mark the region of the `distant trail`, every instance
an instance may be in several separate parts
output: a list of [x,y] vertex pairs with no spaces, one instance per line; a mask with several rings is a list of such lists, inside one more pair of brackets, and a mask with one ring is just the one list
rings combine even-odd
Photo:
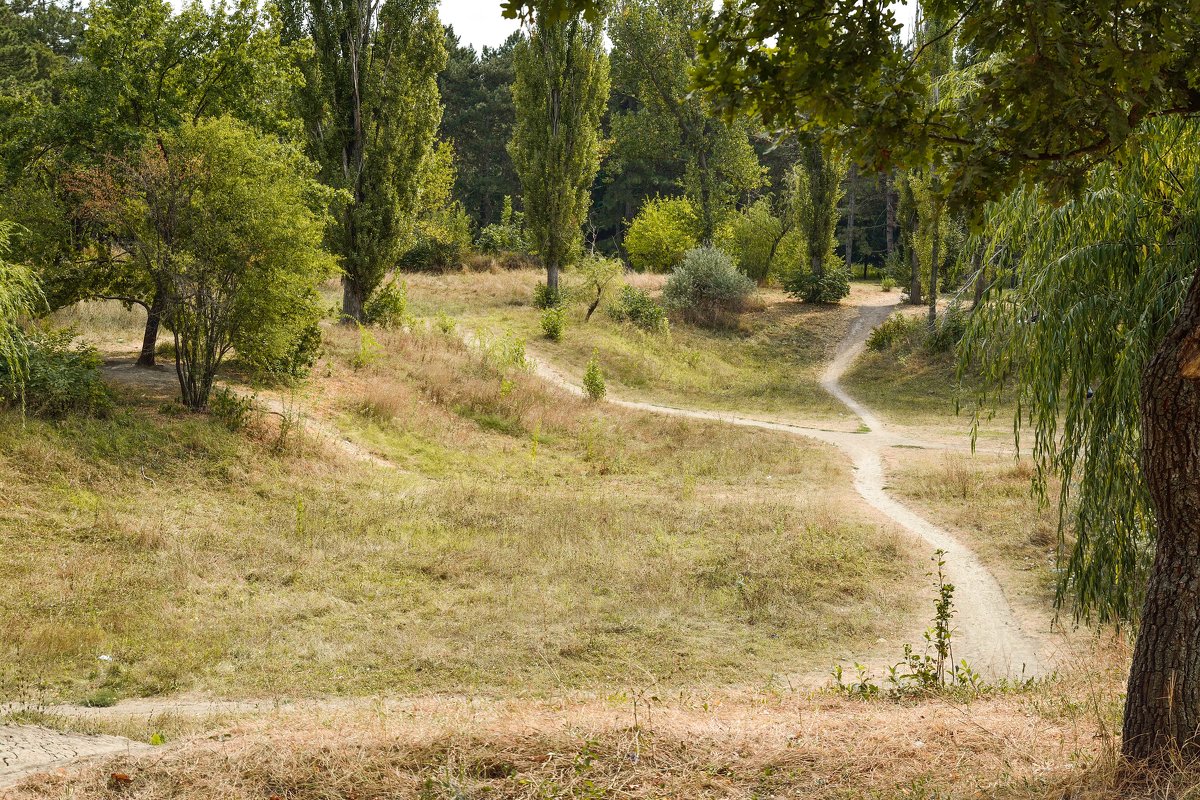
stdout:
[[[1037,675],[1045,671],[1041,642],[1023,631],[997,580],[968,547],[948,531],[939,528],[893,498],[886,490],[882,454],[887,448],[902,446],[927,448],[931,445],[890,432],[880,419],[845,391],[839,380],[864,349],[870,331],[897,309],[895,304],[862,307],[821,378],[821,386],[850,409],[871,430],[858,433],[839,432],[709,410],[686,408],[610,397],[608,402],[639,411],[771,430],[814,439],[835,445],[849,456],[855,468],[854,486],[859,495],[872,507],[934,549],[945,550],[948,580],[955,585],[956,626],[955,659],[966,659],[979,672],[992,677]],[[584,396],[582,388],[537,357],[532,358],[535,374],[573,395]]]

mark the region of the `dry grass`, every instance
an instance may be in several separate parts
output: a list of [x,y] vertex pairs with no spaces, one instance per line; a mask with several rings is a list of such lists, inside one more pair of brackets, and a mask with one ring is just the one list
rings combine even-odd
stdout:
[[1031,493],[1032,468],[1028,460],[993,454],[937,453],[897,448],[889,458],[890,485],[897,494],[932,519],[959,533],[991,568],[1009,591],[1033,607],[1047,609],[1054,593],[1054,569],[1059,548],[1057,507],[1041,506]]
[[452,337],[435,334],[378,334],[378,352],[365,367],[351,367],[361,350],[357,332],[337,328],[313,380],[313,401],[352,435],[401,468],[391,471],[315,450],[298,457],[129,392],[111,420],[72,420],[56,425],[0,417],[0,551],[0,688],[7,697],[49,700],[202,691],[235,698],[450,690],[528,696],[576,688],[613,690],[654,677],[673,687],[754,686],[825,670],[831,662],[860,654],[882,634],[906,626],[922,565],[904,542],[845,511],[849,468],[829,449],[770,434],[628,413],[559,395],[524,373],[474,355]]
[[[861,798],[975,798],[1107,800],[1164,796],[1157,787],[1117,774],[1112,710],[1119,705],[1121,671],[1093,666],[1122,660],[1112,643],[1096,643],[1096,651],[1059,680],[1027,691],[961,703],[945,699],[861,702],[827,695],[780,692],[742,694],[685,692],[668,697],[652,688],[598,698],[568,697],[547,702],[495,701],[450,697],[429,697],[370,704],[306,706],[228,725],[138,758],[121,757],[77,773],[31,778],[14,795],[14,800],[52,796],[80,798],[287,798],[291,800],[402,797],[431,798],[810,798],[814,800],[857,800]],[[112,783],[114,771],[129,776],[129,782]],[[1176,775],[1176,787],[1196,783]]]
[[[581,376],[588,360],[595,353],[611,390],[620,396],[760,413],[793,420],[855,428],[845,410],[818,386],[819,371],[847,330],[857,311],[851,306],[815,307],[798,303],[777,290],[763,290],[750,309],[739,316],[734,326],[708,330],[677,320],[668,335],[645,333],[632,325],[614,322],[603,307],[585,325],[583,301],[570,304],[566,333],[562,342],[552,343],[540,336],[539,313],[531,304],[534,287],[543,277],[539,272],[526,270],[492,274],[413,275],[406,278],[413,308],[422,315],[450,314],[470,328],[522,336],[537,353],[572,374]],[[656,295],[661,290],[665,276],[632,274],[625,280]],[[569,290],[573,277],[568,272],[563,278]]]

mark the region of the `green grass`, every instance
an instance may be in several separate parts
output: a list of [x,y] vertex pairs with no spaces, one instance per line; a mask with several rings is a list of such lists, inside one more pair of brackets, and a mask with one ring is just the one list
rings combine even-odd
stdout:
[[0,414],[0,552],[0,693],[7,699],[82,701],[194,691],[230,697],[427,692],[476,692],[515,695],[622,686],[654,676],[666,684],[696,686],[762,685],[776,675],[823,668],[907,620],[922,566],[904,542],[845,510],[849,469],[831,450],[785,436],[630,413],[558,395],[519,370],[501,370],[444,334],[380,334],[381,358],[355,370],[356,333],[335,329],[310,391],[314,403],[351,435],[400,467],[387,469],[314,447],[278,449],[270,418],[238,436],[205,418],[164,412],[160,401],[121,391],[112,417],[48,423]]
[[[813,307],[801,304],[772,289],[761,292],[757,306],[741,315],[735,328],[707,329],[677,321],[668,334],[646,333],[631,325],[614,321],[603,306],[585,323],[585,302],[571,303],[563,341],[554,343],[541,335],[540,312],[532,306],[533,289],[542,276],[533,270],[499,273],[408,276],[408,289],[413,311],[430,319],[447,313],[469,328],[500,334],[508,331],[526,340],[532,350],[580,381],[594,353],[611,391],[621,397],[764,414],[834,426],[851,425],[845,409],[818,386],[819,373],[857,312],[850,306]],[[657,291],[661,286],[661,276],[633,276],[629,279]],[[571,286],[569,272],[563,279]]]

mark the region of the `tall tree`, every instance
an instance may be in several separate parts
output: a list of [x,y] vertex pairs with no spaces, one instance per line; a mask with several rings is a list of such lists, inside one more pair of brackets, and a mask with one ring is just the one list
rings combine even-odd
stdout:
[[619,135],[624,125],[656,153],[679,153],[684,165],[683,187],[698,211],[702,241],[712,241],[723,210],[732,206],[736,200],[763,184],[763,175],[744,122],[722,120],[703,97],[691,92],[691,73],[697,57],[696,33],[712,10],[711,0],[622,0],[610,21],[614,85],[631,96],[632,108],[614,116],[614,129]]
[[791,188],[797,221],[797,229],[803,238],[805,250],[805,262],[786,281],[786,289],[809,302],[835,302],[849,294],[848,281],[844,273],[836,280],[828,280],[834,265],[836,241],[835,233],[839,217],[838,205],[842,195],[847,166],[845,158],[829,151],[817,136],[808,136],[801,144],[799,161],[794,168]]
[[[704,45],[703,87],[731,107],[749,108],[775,124],[839,123],[843,142],[866,164],[940,164],[944,195],[960,207],[975,208],[1035,178],[1059,196],[1083,186],[1092,169],[1145,139],[1149,120],[1200,113],[1200,23],[1189,0],[1167,0],[1139,6],[1094,1],[1039,4],[1003,1],[980,5],[969,0],[930,0],[928,7],[938,18],[953,20],[961,48],[978,58],[979,85],[953,103],[928,108],[929,81],[910,65],[925,53],[907,53],[890,44],[900,25],[885,1],[819,0],[785,8],[772,0],[736,0],[725,4]],[[1178,750],[1191,759],[1200,749],[1200,559],[1200,359],[1200,278],[1196,266],[1193,236],[1195,205],[1178,189],[1167,196],[1173,225],[1147,233],[1140,246],[1126,251],[1124,269],[1145,272],[1159,248],[1188,253],[1177,276],[1175,302],[1125,295],[1139,315],[1162,323],[1141,327],[1133,364],[1140,401],[1136,419],[1116,418],[1121,425],[1139,421],[1138,477],[1154,519],[1155,556],[1148,576],[1127,695],[1122,746],[1127,757],[1160,760]],[[1108,476],[1113,516],[1130,515],[1140,492],[1124,472]],[[1082,265],[1100,273],[1106,287],[1115,286],[1115,260],[1106,256]],[[1091,382],[1102,382],[1124,364],[1088,362]],[[1097,544],[1112,541],[1102,526],[1085,557],[1106,559],[1113,551]],[[1078,260],[1052,263],[1069,286],[1086,285],[1070,269]],[[1087,303],[1082,299],[1058,330],[1082,324]],[[1054,413],[1058,391],[1039,397],[1042,414]],[[1044,340],[1041,358],[1056,358],[1057,340]],[[1076,414],[1083,399],[1076,393],[1066,410]],[[1120,428],[1101,428],[1096,433],[1114,436]]]
[[590,191],[600,164],[600,123],[609,92],[609,60],[604,48],[603,25],[578,15],[563,18],[543,13],[537,7],[529,18],[527,38],[518,45],[515,58],[516,76],[513,93],[517,111],[517,122],[509,150],[522,184],[527,225],[535,248],[547,269],[547,284],[553,294],[558,292],[559,270],[580,248],[582,226],[590,204]]
[[453,143],[458,155],[458,173],[454,190],[477,229],[499,222],[505,197],[519,198],[521,187],[506,149],[516,120],[511,86],[515,80],[513,54],[522,34],[516,32],[498,48],[484,47],[478,55],[471,46],[462,44],[451,28],[447,28],[448,62],[438,78],[439,89],[445,109],[441,120],[440,137]]
[[301,104],[311,156],[321,167],[321,178],[327,185],[345,191],[349,199],[339,209],[329,237],[332,250],[341,258],[343,270],[343,317],[361,323],[366,301],[395,263],[412,235],[422,175],[428,169],[441,113],[436,77],[446,63],[445,33],[437,17],[435,0],[292,0],[283,11],[291,37],[309,36],[314,54],[304,62],[306,83]]
[[[43,203],[30,202],[35,217],[27,226],[37,231],[45,225],[45,217],[74,212],[57,179],[79,169],[103,166],[108,159],[118,158],[165,131],[206,118],[228,114],[266,132],[284,136],[297,130],[287,103],[299,79],[292,50],[282,45],[277,20],[254,0],[243,0],[207,9],[199,2],[189,2],[177,14],[165,0],[98,0],[90,5],[79,57],[64,74],[62,97],[25,164],[25,198],[60,204],[48,211]],[[99,224],[83,225],[77,216],[73,225],[51,231],[57,241],[42,243],[40,268],[52,306],[89,298],[115,298],[148,310],[139,365],[152,365],[165,298],[162,289],[135,261],[111,257],[124,246],[118,235]]]

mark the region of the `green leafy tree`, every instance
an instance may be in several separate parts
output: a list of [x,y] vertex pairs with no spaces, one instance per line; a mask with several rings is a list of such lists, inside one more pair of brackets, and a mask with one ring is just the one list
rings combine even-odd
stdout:
[[517,111],[517,121],[509,150],[522,184],[527,227],[533,247],[546,267],[549,292],[558,294],[559,269],[575,255],[581,246],[581,228],[591,202],[590,191],[600,164],[600,122],[609,92],[609,63],[604,48],[603,25],[578,17],[560,19],[535,12],[529,19],[527,38],[518,45],[515,56],[516,76],[513,93]]
[[521,33],[514,33],[498,48],[484,47],[479,54],[472,47],[462,44],[451,28],[447,28],[448,62],[437,79],[444,108],[439,137],[453,143],[459,156],[457,177],[454,187],[456,197],[462,202],[477,230],[498,222],[505,197],[520,197],[521,187],[507,150],[515,121],[515,109],[512,92],[515,75],[513,58]]
[[446,63],[445,33],[438,19],[434,0],[295,0],[284,7],[289,36],[311,38],[314,54],[303,62],[306,81],[301,101],[310,154],[321,167],[321,178],[327,185],[345,191],[349,199],[339,209],[329,235],[331,248],[341,259],[343,271],[343,319],[361,323],[365,304],[412,240],[421,186],[432,164],[433,147],[441,115],[436,77]]
[[89,6],[77,57],[61,74],[61,89],[52,108],[36,120],[40,129],[21,152],[21,173],[9,195],[8,211],[32,232],[22,244],[24,254],[39,270],[51,305],[55,307],[82,299],[113,298],[148,310],[139,364],[152,365],[165,297],[162,289],[133,261],[112,258],[124,246],[117,233],[95,218],[80,214],[65,178],[139,149],[157,133],[210,117],[228,114],[268,132],[283,136],[297,129],[288,111],[289,100],[300,77],[294,66],[295,50],[282,44],[276,19],[252,0],[242,0],[208,10],[197,1],[174,13],[169,3],[156,0],[98,0]]
[[316,167],[294,148],[260,135],[243,124],[226,117],[185,124],[163,134],[128,157],[111,160],[107,168],[78,176],[90,212],[123,231],[127,260],[138,262],[164,294],[163,320],[174,336],[176,369],[184,403],[192,410],[205,410],[219,366],[232,349],[252,363],[284,363],[323,313],[317,287],[337,271],[333,258],[322,249],[329,193],[312,177]]
[[712,10],[711,0],[622,0],[611,19],[614,85],[631,94],[632,107],[615,116],[614,129],[624,139],[634,138],[654,154],[677,153],[684,163],[683,187],[697,209],[700,240],[712,242],[724,213],[741,197],[762,185],[763,173],[743,122],[722,120],[703,97],[691,92],[690,73],[695,63],[697,46],[694,34]]
[[[786,8],[766,0],[735,0],[724,5],[702,44],[702,87],[730,109],[747,109],[774,125],[827,125],[859,163],[880,167],[933,165],[942,182],[938,192],[952,204],[980,212],[984,203],[1035,179],[1059,197],[1083,186],[1094,169],[1121,153],[1138,153],[1150,131],[1149,120],[1199,113],[1200,21],[1188,3],[1170,0],[1134,7],[1103,2],[1042,4],[929,0],[930,15],[955,22],[959,50],[979,65],[978,86],[952,103],[929,104],[929,75],[911,65],[928,55],[927,47],[912,52],[895,44],[900,25],[887,3],[822,0]],[[1178,186],[1164,205],[1172,227],[1149,232],[1133,249],[1098,240],[1088,257],[1050,263],[1069,287],[1104,286],[1130,313],[1157,323],[1139,327],[1133,368],[1139,401],[1136,415],[1117,424],[1139,427],[1136,457],[1143,491],[1126,470],[1110,475],[1104,493],[1114,518],[1131,518],[1141,497],[1153,517],[1154,558],[1147,577],[1127,695],[1122,748],[1131,759],[1161,758],[1177,750],[1192,758],[1200,749],[1200,577],[1200,432],[1200,287],[1193,254],[1187,255],[1174,284],[1176,297],[1121,294],[1118,267],[1145,274],[1159,250],[1184,252],[1193,247],[1194,204]],[[1111,559],[1120,547],[1096,547],[1110,535],[1103,524],[1082,540],[1086,559]],[[1064,338],[1083,330],[1086,301],[1057,311]],[[1088,359],[1065,368],[1096,366],[1087,383],[1102,384],[1124,366],[1117,361],[1095,362]],[[1042,338],[1022,357],[1042,361],[1062,360],[1061,343]],[[1057,412],[1058,390],[1030,397],[1041,415]],[[1077,416],[1086,400],[1075,393],[1064,411]],[[1097,428],[1099,435],[1116,435],[1119,427]],[[1077,437],[1087,428],[1068,427]]]
[[792,173],[790,189],[798,232],[805,244],[805,257],[786,281],[786,289],[809,302],[837,302],[849,293],[848,281],[843,277],[831,273],[843,271],[835,253],[836,244],[835,233],[838,220],[838,205],[841,198],[847,166],[846,159],[829,151],[817,138],[811,138],[801,147],[801,156]]
[[699,219],[693,204],[687,198],[654,198],[646,202],[629,226],[625,239],[625,246],[631,265],[639,271],[668,272],[682,262],[687,253],[699,245]]

